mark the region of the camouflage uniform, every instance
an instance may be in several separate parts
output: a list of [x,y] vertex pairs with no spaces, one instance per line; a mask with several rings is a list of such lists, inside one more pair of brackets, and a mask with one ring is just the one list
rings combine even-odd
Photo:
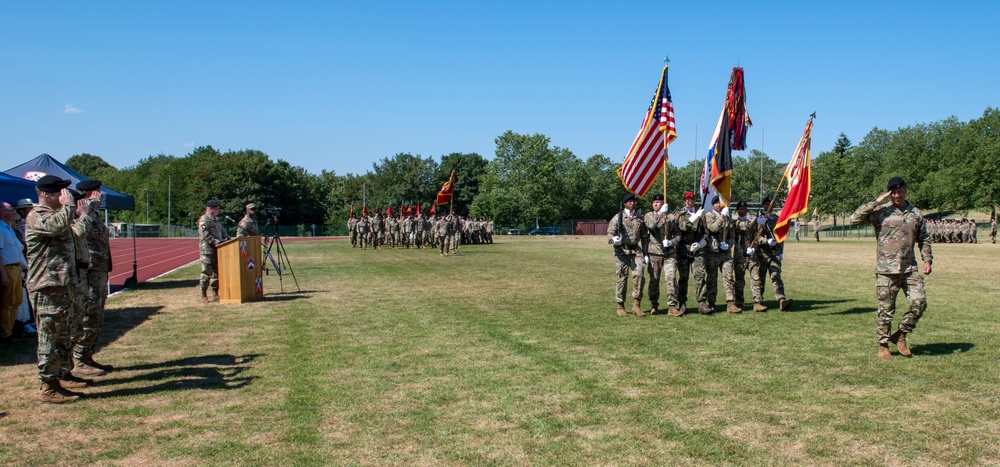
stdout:
[[376,213],[371,222],[372,238],[372,243],[376,249],[380,249],[385,242],[385,228],[384,221],[380,214]]
[[357,231],[357,227],[358,221],[355,217],[350,217],[348,221],[348,225],[349,237],[352,248],[357,247],[358,238]]
[[[71,230],[74,240],[75,259],[77,268],[77,272],[73,298],[73,306],[69,321],[71,342],[75,345],[79,345],[84,333],[84,327],[85,315],[88,310],[87,301],[89,297],[89,285],[88,280],[91,263],[91,257],[87,242],[92,225],[90,221],[90,214],[83,216],[79,216],[72,221]],[[92,214],[100,204],[99,200],[89,201]],[[97,317],[92,316],[85,318],[89,322],[93,322]],[[65,371],[67,372],[72,368],[67,360]]]
[[[754,224],[761,229],[761,234],[757,238],[757,243],[753,247],[755,252],[750,256],[751,287],[755,304],[763,304],[763,286],[765,274],[769,274],[776,299],[780,302],[785,299],[784,286],[781,276],[781,264],[783,252],[783,243],[772,242],[773,238],[773,231],[778,216],[772,213],[767,216],[765,224]],[[771,243],[775,243],[772,247]]]
[[813,221],[813,235],[817,242],[821,241],[820,240],[819,235],[821,224],[820,220],[817,216]]
[[362,215],[357,223],[357,235],[360,240],[361,248],[366,250],[370,241],[370,235],[369,231],[370,227],[367,216]]
[[258,228],[257,224],[251,215],[248,212],[239,222],[237,228],[237,237],[250,236],[255,236],[259,235]]
[[460,215],[449,215],[452,219],[452,229],[451,248],[453,253],[457,253],[460,247],[465,222],[463,220]]
[[77,277],[75,244],[71,227],[75,214],[75,206],[66,205],[56,211],[39,203],[28,215],[26,222],[26,237],[29,267],[27,287],[31,302],[37,314],[38,345],[37,350],[38,363],[37,367],[39,379],[44,382],[60,379],[65,375],[72,347],[70,321]]
[[933,264],[932,245],[921,211],[908,202],[903,208],[897,208],[891,203],[879,205],[874,201],[862,205],[850,216],[852,225],[873,225],[877,242],[877,254],[875,267],[876,279],[876,291],[879,304],[876,325],[877,342],[882,346],[889,342],[891,325],[895,310],[895,301],[898,293],[901,289],[907,297],[908,307],[897,328],[904,335],[912,332],[927,307],[922,275],[918,271],[913,248],[915,244],[919,247],[924,264]]
[[389,216],[386,221],[387,225],[387,244],[394,249],[398,246],[399,224],[395,217]]
[[[651,212],[644,215],[644,224],[649,236],[647,251],[650,261],[647,268],[649,275],[649,282],[648,291],[651,308],[659,310],[660,284],[661,276],[664,277],[667,290],[667,307],[674,307],[678,306],[676,284],[676,275],[677,269],[676,250],[681,238],[676,222],[670,213]],[[671,241],[671,246],[666,248],[663,247],[663,240]]]
[[447,255],[451,248],[450,242],[452,237],[452,232],[453,224],[451,215],[450,215],[439,218],[435,224],[435,232],[441,255]]
[[745,276],[748,265],[749,259],[746,252],[753,240],[756,225],[754,216],[748,214],[742,217],[738,217],[734,220],[735,234],[735,246],[730,248],[733,258],[733,274],[734,302],[736,306],[742,308],[745,304]]
[[706,222],[710,235],[710,239],[706,246],[706,256],[713,256],[713,262],[717,265],[708,273],[711,280],[708,285],[708,302],[710,306],[714,306],[717,293],[717,277],[717,273],[721,270],[723,282],[725,298],[727,302],[735,302],[735,279],[733,249],[736,242],[735,227],[731,217],[720,212],[713,212],[706,213]]
[[408,250],[414,242],[414,229],[415,221],[412,217],[408,216],[401,219],[401,227],[402,235],[401,237],[402,243]]
[[200,277],[200,291],[204,297],[209,287],[218,295],[219,286],[218,281],[218,260],[216,246],[229,238],[217,218],[207,213],[200,217],[198,221],[200,257],[202,267]]
[[996,242],[997,230],[997,224],[995,220],[991,220],[991,226],[990,235],[991,243],[995,244]]
[[[622,210],[611,219],[607,233],[609,242],[612,243],[612,237],[621,236],[621,244],[613,247],[616,267],[615,301],[620,305],[625,302],[625,291],[627,284],[628,273],[631,269],[633,283],[632,296],[635,301],[641,301],[644,283],[644,274],[641,266],[643,262],[643,250],[649,239],[648,232],[642,219],[636,215],[638,210],[630,214],[627,210]],[[619,230],[619,218],[621,218],[622,230]]]
[[689,278],[695,258],[695,254],[691,252],[689,248],[692,243],[696,243],[703,239],[705,234],[704,224],[700,222],[694,223],[690,222],[689,217],[696,211],[682,208],[674,213],[675,219],[681,235],[681,240],[680,244],[676,249],[677,275],[677,292],[678,306],[686,308]]
[[86,219],[89,224],[86,240],[86,247],[89,251],[90,257],[90,267],[87,272],[85,308],[81,325],[81,332],[79,338],[75,341],[74,358],[90,364],[99,337],[103,328],[104,309],[107,296],[108,275],[112,267],[108,228],[100,218],[100,214],[98,210],[99,200],[95,200]]

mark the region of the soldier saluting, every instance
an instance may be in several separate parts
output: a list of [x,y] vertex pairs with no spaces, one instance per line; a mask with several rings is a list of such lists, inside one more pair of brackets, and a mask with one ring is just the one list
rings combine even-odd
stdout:
[[[906,343],[906,335],[912,332],[926,308],[926,297],[924,289],[923,278],[918,271],[915,256],[914,244],[919,247],[923,262],[923,275],[931,274],[933,260],[931,242],[925,221],[920,211],[906,200],[907,188],[904,180],[899,177],[892,177],[887,184],[888,192],[881,195],[874,201],[862,205],[850,216],[852,225],[873,225],[877,242],[877,254],[875,267],[876,279],[876,293],[879,305],[876,320],[876,332],[879,358],[885,360],[892,359],[888,346],[889,341],[896,343],[900,354],[907,357],[913,355]],[[895,309],[895,300],[900,289],[906,296],[909,306],[900,321],[896,332],[889,334]],[[890,197],[890,203],[879,204]]]

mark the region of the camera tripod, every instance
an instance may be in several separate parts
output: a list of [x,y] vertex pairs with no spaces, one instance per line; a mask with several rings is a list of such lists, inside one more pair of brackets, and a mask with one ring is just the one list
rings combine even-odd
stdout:
[[[265,258],[264,265],[265,274],[269,273],[267,262],[268,258],[276,273],[279,280],[279,288],[281,293],[284,293],[283,284],[284,268],[287,266],[288,273],[290,273],[295,284],[297,292],[301,292],[289,259],[277,228],[277,223],[274,217],[269,216],[267,223],[263,229],[266,234],[268,226],[272,227],[272,235],[265,235],[264,249],[261,257]],[[275,250],[272,255],[272,248]]]

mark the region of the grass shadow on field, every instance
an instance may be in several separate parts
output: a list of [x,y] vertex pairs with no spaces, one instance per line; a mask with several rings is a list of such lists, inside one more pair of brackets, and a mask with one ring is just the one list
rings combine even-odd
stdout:
[[[263,354],[252,354],[239,356],[224,354],[214,354],[156,363],[116,368],[111,378],[103,378],[93,387],[100,388],[121,385],[133,386],[86,395],[88,399],[100,399],[136,395],[151,394],[172,391],[198,389],[202,390],[223,389],[230,390],[245,387],[258,378],[257,376],[239,376],[248,370],[251,362]],[[122,372],[145,372],[133,376],[121,377],[113,377]],[[133,387],[142,383],[156,383],[148,386]]]
[[909,347],[913,354],[921,356],[940,356],[957,354],[970,352],[975,345],[971,343],[935,343],[931,344],[915,345]]
[[806,312],[820,310],[832,307],[832,305],[854,301],[848,299],[826,300],[800,300],[796,299],[792,308],[787,312]]
[[277,293],[266,295],[263,301],[268,302],[273,302],[290,301],[302,299],[307,299],[312,297],[312,291],[302,291],[298,292],[293,292]]
[[165,306],[149,306],[145,307],[135,307],[118,309],[105,310],[104,325],[95,352],[115,341],[159,312]]
[[173,279],[171,280],[160,280],[140,283],[136,288],[140,290],[155,290],[178,289],[189,288],[193,290],[199,283],[199,279]]

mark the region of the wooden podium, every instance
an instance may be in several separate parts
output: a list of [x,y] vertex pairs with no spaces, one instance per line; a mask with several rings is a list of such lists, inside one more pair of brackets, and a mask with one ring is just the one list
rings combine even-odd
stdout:
[[234,238],[218,244],[217,249],[219,272],[219,303],[241,303],[263,299],[262,260],[262,248],[260,235]]

